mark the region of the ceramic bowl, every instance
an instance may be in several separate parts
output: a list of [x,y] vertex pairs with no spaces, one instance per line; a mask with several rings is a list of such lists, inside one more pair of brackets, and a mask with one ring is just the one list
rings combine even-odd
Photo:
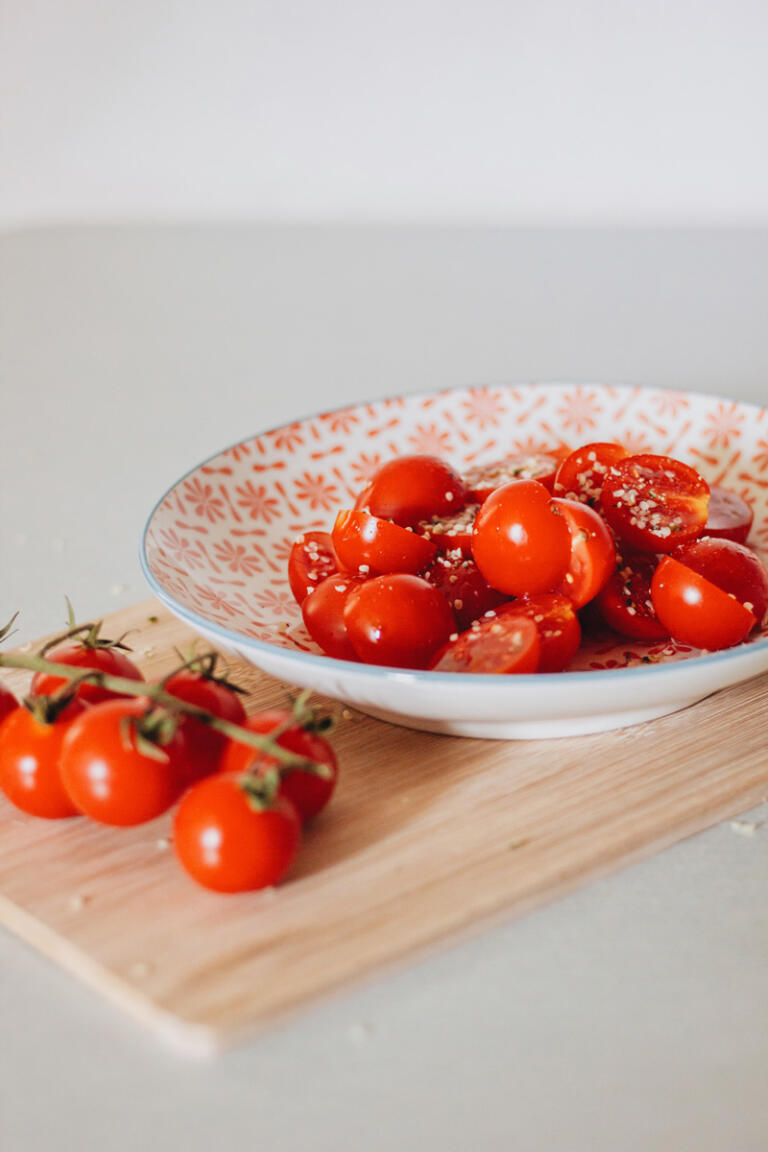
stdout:
[[418,729],[487,738],[557,737],[623,727],[681,709],[710,694],[768,669],[768,641],[766,627],[739,647],[707,654],[673,642],[644,644],[608,635],[583,647],[569,672],[543,675],[470,675],[390,669],[332,659],[322,654],[307,634],[288,585],[286,566],[292,540],[305,530],[330,530],[337,510],[349,506],[377,465],[402,453],[432,453],[448,459],[458,470],[509,454],[602,440],[619,440],[632,451],[671,454],[691,463],[710,481],[734,489],[755,508],[750,546],[768,550],[768,414],[765,409],[701,394],[608,385],[529,384],[459,389],[395,397],[322,413],[250,437],[197,465],[163,495],[149,517],[142,544],[142,565],[155,594],[175,613],[215,645],[236,654],[283,681],[314,689],[376,716]]

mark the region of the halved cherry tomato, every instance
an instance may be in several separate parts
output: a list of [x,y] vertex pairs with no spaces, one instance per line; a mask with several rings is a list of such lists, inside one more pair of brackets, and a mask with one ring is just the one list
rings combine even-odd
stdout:
[[[52,661],[83,669],[95,669],[110,675],[141,682],[145,677],[122,649],[110,646],[91,646],[78,642],[65,644],[48,652],[45,657]],[[94,704],[108,700],[124,698],[121,694],[92,683],[84,682],[76,689],[76,696],[85,703]],[[30,691],[33,696],[51,695],[67,682],[64,678],[48,673],[37,672],[33,678]]]
[[480,504],[472,503],[467,505],[458,512],[421,521],[417,528],[418,533],[436,545],[442,551],[458,551],[468,558],[472,556],[473,527]]
[[567,596],[578,610],[597,595],[606,583],[616,566],[616,551],[612,535],[600,515],[587,505],[576,501],[554,498],[554,503],[568,525],[571,539],[570,557],[567,571],[558,590]]
[[534,479],[511,482],[499,488],[486,499],[477,516],[473,541],[474,559],[486,580],[499,591],[518,596],[548,591],[560,585],[568,569],[571,550],[570,525],[545,487]]
[[[61,717],[52,723],[39,722],[26,707],[19,707],[6,717],[0,728],[0,788],[16,807],[29,814],[49,819],[70,817],[79,813],[62,784],[59,766],[63,741],[70,727],[70,722]],[[74,700],[68,707],[69,717],[83,712],[84,704]]]
[[338,565],[330,533],[324,532],[307,532],[293,543],[289,557],[288,566],[289,583],[295,600],[301,605],[309,592],[323,580],[338,570]]
[[533,673],[538,670],[541,646],[537,625],[525,615],[502,614],[494,617],[486,617],[473,623],[468,630],[452,637],[437,654],[430,666],[434,671],[464,673],[507,674]]
[[541,453],[512,454],[491,463],[470,468],[463,476],[468,500],[481,503],[493,492],[503,485],[519,480],[537,480],[551,491],[558,465],[558,458],[555,454]]
[[598,506],[604,481],[611,468],[629,455],[626,449],[619,444],[606,442],[596,442],[584,445],[573,452],[560,464],[555,477],[553,491],[555,495],[585,503],[592,507]]
[[174,849],[182,865],[192,878],[205,887],[220,892],[245,892],[275,885],[281,880],[295,859],[301,838],[300,820],[293,803],[278,795],[269,807],[261,807],[251,800],[243,786],[246,778],[238,773],[221,773],[202,780],[186,792],[177,810],[174,822]]
[[337,659],[357,661],[358,657],[349,639],[344,619],[344,609],[351,590],[363,582],[353,577],[337,573],[321,582],[305,599],[301,607],[303,620],[308,632],[327,655]]
[[3,720],[20,706],[16,698],[12,692],[0,683],[0,724],[2,724]]
[[746,542],[753,523],[753,512],[749,505],[735,493],[716,485],[711,485],[708,519],[701,535],[728,539],[741,544]]
[[359,658],[371,664],[410,668],[423,668],[427,666],[437,648],[444,643],[455,627],[455,618],[443,595],[423,578],[399,572],[369,580],[352,591],[347,600],[344,616],[348,636]]
[[378,517],[405,527],[414,527],[422,520],[436,516],[444,516],[463,507],[465,500],[465,489],[461,478],[448,464],[436,457],[427,455],[400,456],[384,464],[377,470],[354,505],[356,509],[365,510]]
[[691,646],[712,651],[730,647],[743,641],[757,622],[756,618],[739,600],[672,556],[662,556],[651,584],[653,606],[658,617],[674,639]]
[[[331,774],[327,777],[296,767],[283,774],[280,782],[279,793],[294,804],[303,823],[315,817],[327,804],[333,793],[338,775],[338,766],[333,747],[321,736],[295,721],[277,739],[276,743],[287,750],[327,767]],[[235,740],[229,740],[221,766],[223,772],[263,772],[275,766],[278,762],[266,753]],[[267,734],[292,720],[292,713],[286,710],[272,709],[253,714],[246,720],[245,728],[259,734]]]
[[539,672],[560,672],[569,665],[579,647],[581,640],[581,626],[572,601],[565,595],[558,593],[545,593],[539,595],[522,597],[504,605],[497,610],[497,616],[526,616],[536,624],[540,641]]
[[627,457],[611,468],[602,488],[601,503],[606,520],[629,546],[641,551],[666,553],[700,535],[708,516],[709,486],[696,470],[678,460],[665,456],[645,454]]
[[623,555],[620,566],[610,577],[606,585],[598,595],[596,602],[602,618],[609,627],[621,635],[634,639],[649,641],[669,637],[669,631],[659,620],[654,610],[651,594],[651,582],[658,563],[656,557],[638,553],[627,552]]
[[[168,679],[164,684],[165,691],[183,701],[206,710],[218,717],[235,724],[244,724],[246,717],[245,710],[239,695],[233,689],[212,676],[207,676],[191,669],[184,669]],[[188,715],[181,718],[180,725],[185,737],[187,746],[183,773],[185,782],[191,783],[217,770],[227,741],[226,737],[197,718]]]
[[185,780],[186,743],[182,732],[178,730],[152,755],[140,749],[134,725],[145,715],[149,703],[145,698],[111,700],[85,709],[69,726],[62,744],[60,767],[63,784],[74,805],[93,820],[109,825],[126,826],[139,824],[159,816],[176,800]]
[[472,560],[448,555],[439,555],[425,573],[424,578],[442,593],[455,614],[456,624],[460,631],[466,629],[473,621],[508,601],[508,596],[491,587]]
[[379,575],[396,572],[420,573],[427,567],[436,554],[435,545],[408,529],[363,511],[341,511],[337,516],[332,535],[334,549],[341,565],[347,572],[358,576]]
[[726,539],[704,537],[674,551],[674,558],[737,599],[756,617],[758,623],[762,622],[768,608],[768,575],[760,559],[748,547]]

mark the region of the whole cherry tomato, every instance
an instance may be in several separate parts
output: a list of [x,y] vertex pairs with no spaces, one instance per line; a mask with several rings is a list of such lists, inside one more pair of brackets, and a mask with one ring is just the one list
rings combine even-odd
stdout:
[[708,516],[709,488],[705,480],[691,467],[670,457],[646,454],[627,457],[611,467],[602,487],[601,504],[606,520],[630,547],[646,552],[667,553],[701,534]]
[[407,574],[392,574],[367,581],[349,594],[344,612],[344,618],[349,638],[360,659],[372,664],[408,668],[426,668],[437,648],[445,642],[455,626],[454,616],[443,595],[423,578]]
[[[17,707],[0,726],[0,787],[10,801],[19,809],[34,816],[55,819],[78,815],[78,810],[70,799],[63,785],[59,767],[63,741],[70,727],[70,721],[60,718],[50,724],[39,720],[25,707]],[[69,707],[71,716],[83,711],[83,704],[74,701]]]
[[559,466],[554,481],[553,491],[555,495],[585,503],[592,507],[599,506],[603,484],[611,468],[629,455],[624,447],[616,443],[597,442],[584,445],[570,454]]
[[139,824],[159,816],[176,800],[186,777],[186,743],[181,730],[171,731],[170,718],[157,711],[147,717],[149,701],[141,698],[108,701],[85,709],[69,726],[62,744],[60,770],[65,789],[77,808],[92,819],[105,824],[123,826]]
[[2,684],[0,684],[0,725],[6,717],[20,706],[16,698],[12,692]]
[[276,796],[270,803],[263,803],[248,793],[248,777],[238,773],[221,773],[200,781],[185,793],[177,810],[174,822],[174,850],[183,867],[200,885],[219,892],[245,892],[275,885],[281,880],[295,859],[301,836],[301,823],[295,807],[286,797]]
[[748,547],[726,539],[704,537],[674,551],[674,558],[737,599],[756,617],[758,623],[762,622],[768,608],[768,575],[761,561]]
[[580,608],[593,599],[604,586],[616,567],[616,551],[613,538],[603,519],[588,505],[571,500],[555,499],[554,503],[567,523],[571,541],[568,568],[558,590],[570,598],[576,608]]
[[418,573],[423,571],[435,556],[436,546],[413,531],[365,512],[352,510],[339,512],[332,533],[334,549],[341,565],[348,573],[361,576],[386,574],[392,572]]
[[526,616],[535,622],[539,634],[540,648],[538,672],[557,672],[567,668],[579,647],[581,640],[581,627],[573,602],[566,596],[559,593],[545,593],[533,596],[526,596],[507,603],[497,610],[497,616]]
[[288,568],[289,582],[294,599],[301,605],[308,594],[327,577],[338,571],[338,564],[334,550],[330,533],[324,532],[307,532],[294,542],[289,555]]
[[437,653],[431,665],[432,670],[442,672],[497,674],[511,674],[532,673],[538,671],[541,647],[537,625],[527,616],[505,613],[476,620],[466,631],[452,637]]
[[692,646],[712,651],[730,647],[743,641],[758,621],[756,617],[738,600],[701,575],[671,556],[663,556],[654,574],[651,587],[653,607],[659,619],[674,639]]
[[355,504],[355,509],[365,509],[374,516],[391,521],[403,527],[414,527],[422,520],[436,516],[445,516],[462,508],[465,502],[465,490],[461,478],[448,464],[436,457],[428,455],[405,455],[388,461],[377,470]]
[[463,476],[468,500],[482,503],[492,492],[510,482],[520,480],[538,480],[551,492],[558,464],[558,457],[554,454],[542,453],[513,454],[495,462],[470,468]]
[[[145,677],[122,649],[107,645],[91,646],[80,641],[65,644],[46,653],[46,659],[81,669],[95,669],[110,675],[140,682]],[[76,690],[77,697],[85,703],[93,704],[112,699],[123,698],[121,694],[92,683],[84,682]],[[51,695],[67,682],[64,678],[48,673],[37,672],[33,678],[30,692],[34,696]]]
[[[314,762],[325,765],[330,773],[327,777],[296,767],[282,774],[278,793],[293,803],[303,823],[313,818],[326,806],[334,790],[338,775],[337,761],[332,747],[323,737],[305,727],[286,710],[272,709],[253,714],[246,721],[247,730],[260,734],[267,734],[292,721],[291,726],[278,736],[276,743],[287,750]],[[268,754],[236,740],[228,740],[221,766],[222,772],[262,772],[276,766],[278,762]]]
[[424,578],[442,593],[454,613],[458,630],[463,631],[476,619],[508,601],[508,596],[491,587],[473,561],[460,555],[456,557],[450,554],[439,555],[425,573]]
[[488,496],[477,515],[473,544],[474,559],[483,575],[491,586],[510,595],[535,594],[557,588],[563,580],[568,569],[571,552],[571,536],[569,524],[546,488],[536,480],[523,480],[506,484]]
[[350,592],[363,582],[358,579],[338,573],[323,580],[305,599],[301,607],[303,621],[308,632],[327,655],[337,659],[357,661],[358,657],[349,639],[344,618],[344,609]]
[[620,565],[597,596],[596,603],[602,618],[609,627],[621,635],[634,639],[651,641],[668,637],[670,633],[658,618],[654,610],[651,592],[651,584],[658,561],[655,556],[625,551]]
[[[178,672],[164,682],[164,688],[168,693],[189,704],[207,710],[217,717],[238,725],[245,724],[246,713],[238,693],[220,679],[189,668]],[[226,737],[202,721],[190,715],[181,717],[180,724],[186,743],[186,755],[183,770],[184,781],[191,783],[218,770],[220,759],[227,741]]]
[[728,539],[741,544],[746,542],[753,523],[753,512],[749,505],[735,493],[716,485],[711,485],[708,519],[701,535]]

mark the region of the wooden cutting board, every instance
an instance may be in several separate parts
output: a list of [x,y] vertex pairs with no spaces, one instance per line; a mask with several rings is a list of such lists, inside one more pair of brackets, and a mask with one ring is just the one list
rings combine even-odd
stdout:
[[[768,790],[765,724],[768,678],[762,677],[706,700],[688,711],[626,730],[564,740],[502,743],[429,735],[382,723],[345,709],[333,737],[342,770],[335,800],[309,831],[293,874],[279,889],[239,896],[219,896],[200,889],[177,866],[170,841],[170,817],[128,830],[103,828],[79,819],[51,823],[26,817],[0,796],[0,922],[189,1051],[208,1051],[252,1032],[277,1015],[419,953],[491,919],[525,910],[760,802]],[[178,661],[173,647],[186,651],[194,634],[153,600],[107,617],[105,633],[114,636],[130,628],[135,657],[149,679],[157,677]],[[250,689],[249,710],[285,701],[287,687],[243,664],[235,672]],[[18,693],[26,687],[27,674],[2,670],[2,678]]]

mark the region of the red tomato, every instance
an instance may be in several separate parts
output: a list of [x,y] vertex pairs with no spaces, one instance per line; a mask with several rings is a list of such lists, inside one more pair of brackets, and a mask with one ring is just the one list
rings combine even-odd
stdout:
[[3,720],[15,710],[19,708],[19,704],[12,692],[0,683],[0,724],[2,724]]
[[467,499],[481,503],[493,492],[512,481],[523,480],[537,480],[551,491],[558,464],[557,455],[545,453],[532,454],[514,454],[489,464],[476,466],[468,470],[464,476],[464,483],[467,489]]
[[391,572],[420,573],[427,567],[436,554],[436,546],[411,530],[362,511],[343,511],[338,514],[332,534],[334,549],[341,565],[347,572],[362,576],[387,574]]
[[[91,647],[82,643],[76,642],[65,644],[46,653],[46,658],[52,661],[83,669],[96,669],[107,674],[141,682],[144,678],[140,671],[123,651],[115,647],[103,646]],[[83,702],[93,704],[112,699],[124,698],[120,694],[92,683],[83,683],[77,688],[76,695]],[[47,673],[37,672],[33,678],[30,691],[33,696],[51,695],[67,682],[64,678]]]
[[[78,814],[63,785],[59,771],[62,743],[70,727],[69,723],[60,719],[53,723],[40,723],[27,708],[18,707],[8,716],[0,727],[0,788],[16,807],[34,816],[52,819],[68,817]],[[83,704],[74,701],[75,714],[83,710]]]
[[651,585],[653,606],[658,617],[674,639],[692,646],[712,651],[729,647],[742,642],[757,622],[756,617],[732,595],[724,591],[698,573],[670,556],[663,556],[655,572]]
[[442,551],[459,551],[462,555],[472,557],[472,548],[473,528],[479,505],[474,503],[465,506],[461,511],[444,516],[421,521],[417,529],[420,535],[434,544]]
[[541,647],[537,625],[524,615],[505,614],[494,617],[487,617],[475,622],[469,629],[454,637],[437,653],[431,665],[432,670],[443,672],[501,674],[532,673],[538,671]]
[[[164,684],[165,691],[183,701],[206,710],[223,719],[239,725],[246,723],[246,713],[240,697],[234,690],[212,676],[206,676],[191,669],[185,669],[170,677]],[[223,753],[227,738],[194,716],[184,716],[179,723],[186,739],[186,757],[184,767],[184,782],[191,783],[217,770]]]
[[616,549],[610,532],[602,518],[590,506],[575,501],[556,499],[552,503],[556,506],[568,525],[571,541],[569,567],[558,589],[569,598],[577,609],[582,607],[597,595],[604,586],[616,566]]
[[675,551],[674,558],[737,599],[761,622],[768,608],[768,575],[760,559],[748,547],[726,539],[704,537]]
[[613,467],[604,482],[601,498],[605,519],[629,546],[641,551],[666,553],[698,536],[706,523],[708,512],[709,488],[705,480],[691,467],[670,457],[646,454],[627,457]]
[[301,607],[303,620],[308,632],[325,653],[333,658],[356,661],[357,656],[348,636],[344,618],[344,610],[350,591],[363,582],[357,579],[337,573],[321,582],[305,599]]
[[191,877],[204,887],[220,892],[244,892],[277,885],[295,860],[301,837],[301,824],[295,808],[285,797],[277,796],[269,807],[261,807],[249,797],[245,777],[235,773],[221,773],[200,781],[185,793],[177,810],[174,822],[174,849],[182,865]]
[[707,521],[702,535],[727,539],[742,544],[746,542],[753,523],[753,512],[749,505],[735,493],[713,484],[710,488],[710,498]]
[[449,555],[437,557],[423,577],[441,592],[454,612],[457,626],[460,631],[466,629],[476,619],[506,602],[508,597],[490,586],[472,560],[459,557],[453,558]]
[[560,464],[555,477],[553,491],[555,495],[582,502],[594,507],[598,505],[604,481],[611,468],[629,455],[624,447],[616,443],[594,442],[583,446],[574,451]]
[[444,516],[462,508],[465,502],[465,490],[461,479],[448,464],[436,457],[427,455],[398,456],[382,465],[375,473],[355,504],[355,508],[370,512],[374,516],[391,521],[403,527],[414,527],[422,520],[436,516]]
[[81,812],[100,823],[123,826],[139,824],[159,816],[176,800],[185,778],[186,745],[182,731],[176,731],[167,744],[156,750],[168,759],[156,759],[140,749],[131,722],[136,722],[147,712],[148,700],[140,698],[111,700],[86,709],[69,726],[63,742],[60,766],[62,781],[72,801]]
[[544,486],[535,480],[513,482],[498,489],[488,497],[482,506],[476,520],[473,548],[475,562],[489,584],[500,591],[517,596],[548,591],[560,585],[568,569],[571,550],[571,536],[569,524]]
[[[320,736],[296,722],[276,739],[282,748],[329,767],[331,775],[327,778],[297,767],[282,775],[278,793],[293,803],[303,823],[313,818],[326,806],[334,790],[338,775],[337,759],[330,744]],[[236,740],[229,740],[221,766],[223,772],[264,771],[277,765],[277,761],[263,752]],[[285,710],[274,709],[260,712],[248,717],[245,727],[258,734],[268,734],[292,719],[292,714]]]
[[620,566],[610,577],[606,585],[598,595],[596,602],[602,618],[609,627],[621,635],[634,639],[651,641],[668,637],[670,632],[659,620],[654,610],[651,595],[651,584],[657,564],[657,558],[638,553],[627,553],[622,559]]
[[308,594],[323,580],[339,570],[330,532],[309,532],[298,538],[292,546],[288,563],[288,573],[291,590],[296,601],[301,605]]
[[455,627],[455,619],[443,595],[423,578],[407,574],[393,574],[370,580],[353,590],[347,600],[344,615],[348,636],[359,658],[367,663],[407,668],[426,668],[437,648],[445,642]]
[[499,617],[513,616],[530,618],[537,626],[540,641],[539,672],[560,672],[569,665],[579,647],[581,640],[581,626],[573,604],[567,596],[559,593],[546,593],[533,596],[523,597],[504,605],[496,612]]

